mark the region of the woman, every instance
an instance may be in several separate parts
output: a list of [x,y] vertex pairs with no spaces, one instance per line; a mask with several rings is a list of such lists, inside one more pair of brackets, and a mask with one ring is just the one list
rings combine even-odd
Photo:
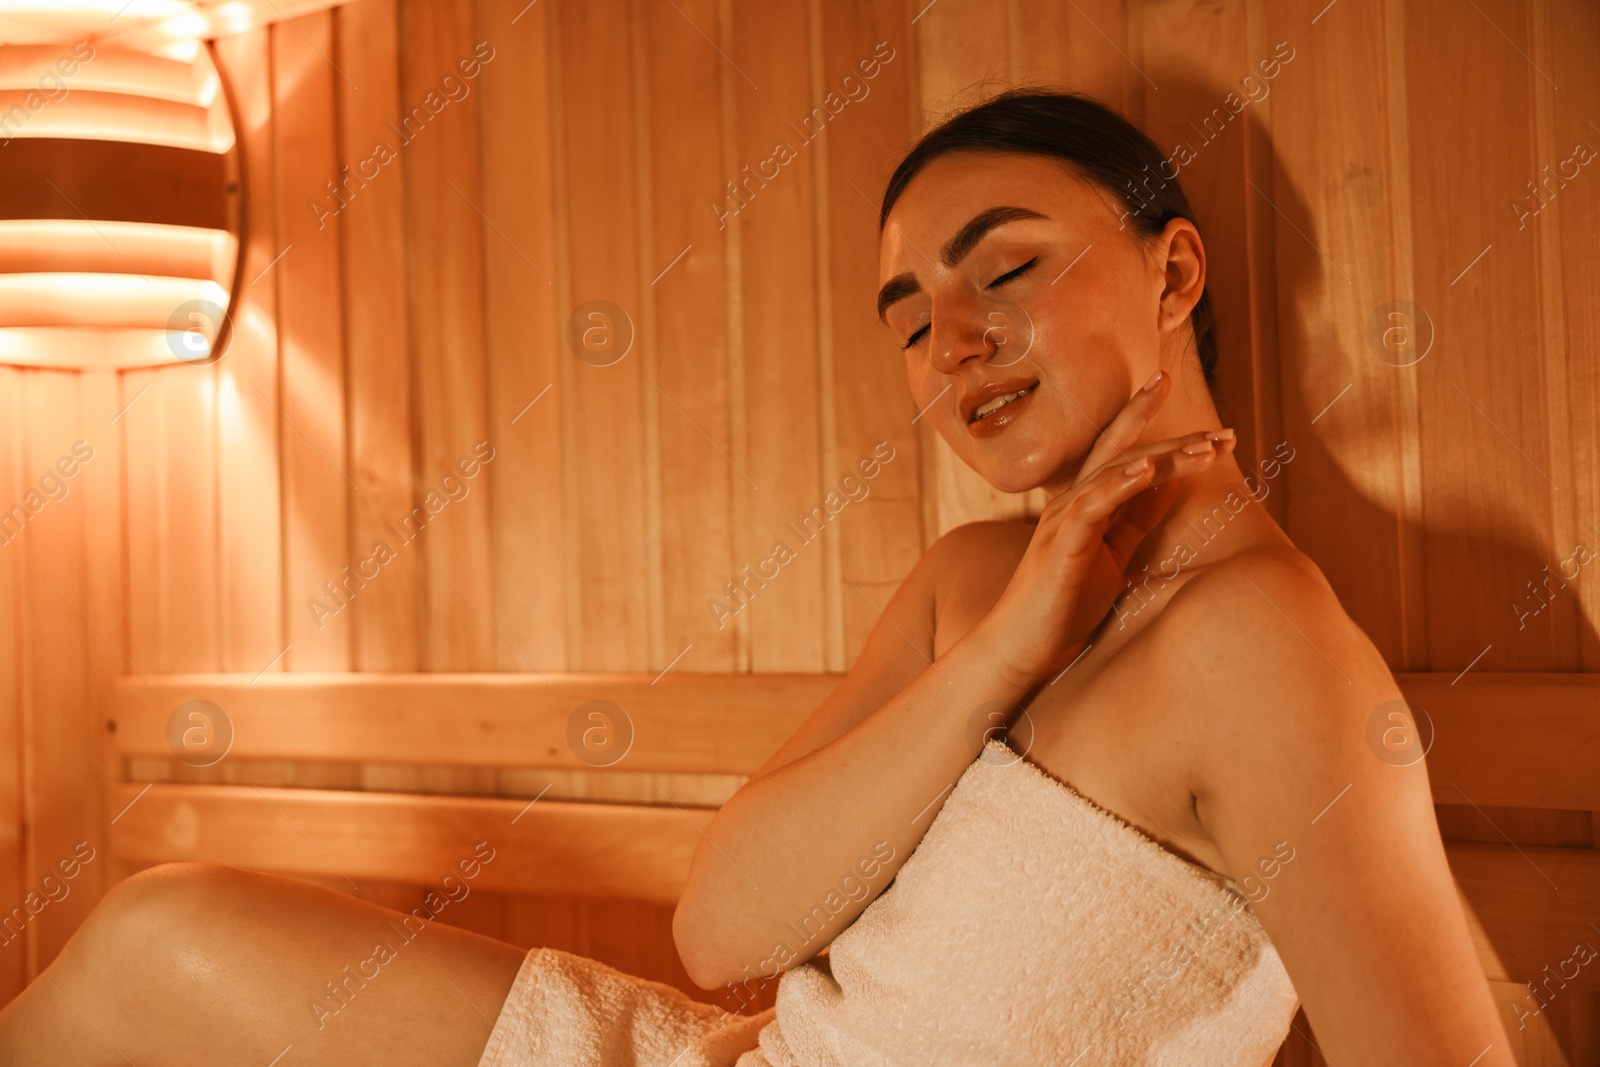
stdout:
[[651,1064],[976,1063],[1269,1063],[1300,1002],[1332,1064],[1513,1064],[1444,859],[1423,764],[1395,765],[1368,746],[1368,724],[1400,695],[1381,657],[1259,503],[1278,467],[1242,474],[1207,390],[1218,354],[1205,292],[1206,257],[1188,205],[1153,143],[1114,113],[1080,96],[1017,90],[955,117],[924,137],[894,173],[883,201],[879,312],[904,352],[914,403],[964,461],[1005,492],[1043,486],[1049,499],[1038,522],[975,522],[939,538],[901,584],[841,685],[720,812],[697,853],[673,928],[687,971],[704,988],[756,989],[783,973],[775,1011],[728,1018],[675,992],[561,952],[519,949],[435,924],[384,977],[353,992],[344,1012],[313,1024],[305,1002],[369,947],[394,912],[303,884],[214,867],[160,867],[116,886],[42,976],[0,1015],[0,1062],[185,1063]]

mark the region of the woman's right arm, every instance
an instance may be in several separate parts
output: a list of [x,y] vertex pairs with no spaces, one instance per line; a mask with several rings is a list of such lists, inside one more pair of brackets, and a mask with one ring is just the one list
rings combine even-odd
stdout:
[[1146,489],[1206,467],[1229,443],[1188,452],[1204,434],[1134,448],[1133,444],[1163,394],[1137,394],[1092,452],[1076,485],[1049,502],[999,601],[984,619],[931,662],[933,590],[939,573],[952,567],[961,553],[951,534],[929,550],[897,592],[842,685],[758,773],[722,807],[697,849],[673,922],[675,940],[689,976],[704,989],[774,975],[811,957],[854,920],[895,874],[934,818],[950,788],[975,759],[996,720],[988,713],[1013,709],[1070,641],[1079,588],[1108,550],[1123,563],[1159,513],[1124,506]]
[[689,976],[704,989],[775,974],[811,957],[849,924],[893,876],[938,811],[945,791],[973,761],[982,742],[982,732],[967,728],[976,710],[988,703],[1013,705],[1027,689],[999,669],[978,628],[916,672],[909,682],[837,736],[816,747],[803,736],[858,705],[859,691],[881,685],[885,675],[872,669],[881,658],[905,671],[905,655],[925,656],[902,639],[891,620],[931,601],[930,568],[919,562],[867,643],[880,645],[873,657],[866,650],[827,705],[790,742],[808,751],[754,777],[721,809],[695,854],[686,887],[674,917],[674,935]]

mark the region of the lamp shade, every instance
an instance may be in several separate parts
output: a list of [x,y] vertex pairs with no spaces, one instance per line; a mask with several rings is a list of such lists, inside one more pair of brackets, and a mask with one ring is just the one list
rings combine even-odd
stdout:
[[0,363],[68,368],[116,368],[212,362],[225,350],[229,311],[238,287],[244,199],[232,100],[209,46],[193,40],[163,56],[83,38],[63,44],[33,42],[0,44],[0,290]]

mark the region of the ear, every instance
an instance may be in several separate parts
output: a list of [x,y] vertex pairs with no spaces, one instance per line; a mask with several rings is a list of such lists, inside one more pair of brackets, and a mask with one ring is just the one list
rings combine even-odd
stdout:
[[1175,218],[1168,222],[1156,244],[1158,260],[1163,272],[1164,284],[1160,298],[1158,326],[1163,333],[1182,327],[1203,293],[1206,274],[1205,251],[1196,227],[1189,219]]

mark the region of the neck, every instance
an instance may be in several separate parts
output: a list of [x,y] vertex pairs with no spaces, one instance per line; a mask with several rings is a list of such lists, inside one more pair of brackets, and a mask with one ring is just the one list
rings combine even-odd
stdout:
[[1170,581],[1180,572],[1211,564],[1268,541],[1284,539],[1283,533],[1261,504],[1270,490],[1270,482],[1253,476],[1247,483],[1232,454],[1219,459],[1204,473],[1181,480],[1175,501],[1159,524],[1141,542],[1131,558],[1125,575],[1136,584],[1155,575]]

